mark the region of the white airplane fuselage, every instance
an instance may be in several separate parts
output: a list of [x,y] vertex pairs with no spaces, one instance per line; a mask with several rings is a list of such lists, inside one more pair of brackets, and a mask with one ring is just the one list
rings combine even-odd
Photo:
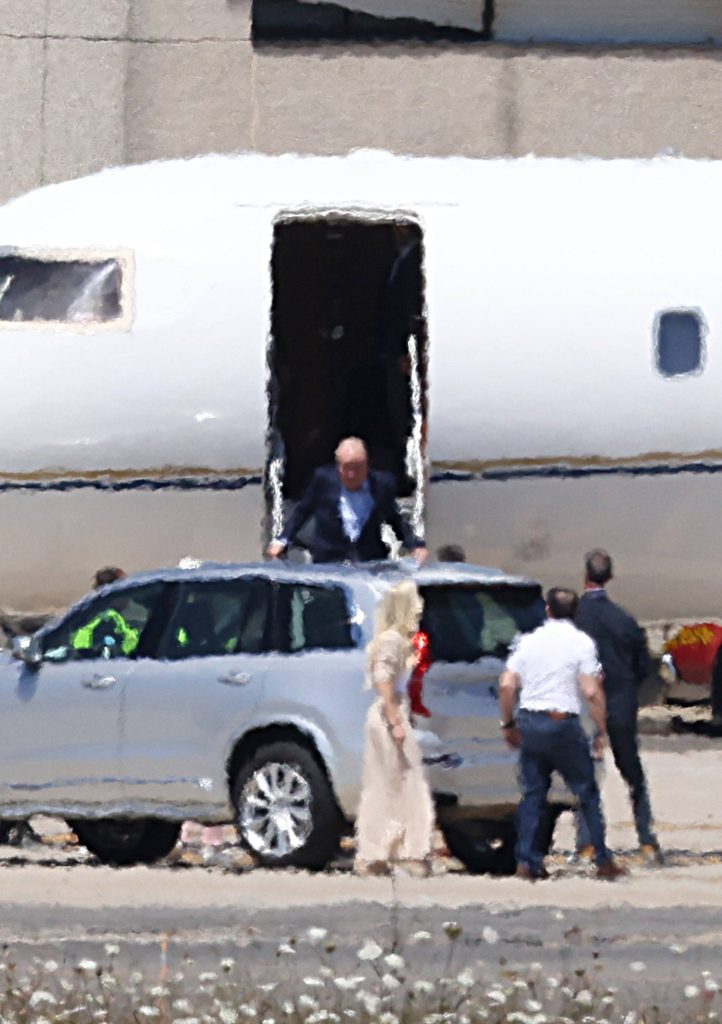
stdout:
[[[123,267],[123,315],[110,324],[0,323],[4,373],[0,443],[0,606],[28,609],[62,606],[85,590],[95,569],[110,562],[132,570],[194,558],[256,560],[264,549],[269,410],[267,352],[270,334],[274,224],[295,217],[413,220],[422,231],[428,351],[427,488],[425,522],[429,547],[455,540],[472,560],[555,583],[579,584],[583,552],[599,544],[613,552],[619,576],[614,594],[643,620],[722,615],[722,576],[717,565],[717,512],[722,496],[722,439],[718,413],[722,384],[722,163],[663,158],[649,161],[410,159],[363,151],[343,158],[217,156],[121,168],[34,192],[0,209],[0,253],[115,256]],[[655,326],[661,313],[691,309],[704,328],[701,367],[680,376],[663,376],[657,365]]]

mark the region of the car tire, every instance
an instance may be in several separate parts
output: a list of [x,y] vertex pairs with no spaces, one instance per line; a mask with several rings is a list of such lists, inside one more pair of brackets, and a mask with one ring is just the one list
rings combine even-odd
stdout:
[[0,824],[0,845],[7,845],[12,837],[13,830],[17,828],[19,823],[14,821],[2,821]]
[[153,863],[167,856],[175,846],[180,832],[180,824],[156,819],[100,819],[74,822],[72,826],[80,842],[103,863],[118,866]]
[[236,824],[242,845],[253,854],[259,864],[268,867],[295,866],[315,870],[325,867],[337,852],[342,829],[342,818],[326,773],[313,752],[295,740],[277,740],[258,747],[240,767],[233,782],[232,797],[237,816]]
[[516,869],[515,847],[516,831],[514,821],[481,819],[460,819],[440,823],[447,846],[453,857],[460,861],[470,874],[489,874],[497,876],[512,875]]

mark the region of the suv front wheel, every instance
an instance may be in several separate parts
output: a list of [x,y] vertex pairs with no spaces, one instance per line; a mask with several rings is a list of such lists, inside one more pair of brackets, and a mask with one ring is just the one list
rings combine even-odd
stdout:
[[233,785],[233,802],[237,812],[236,822],[242,844],[253,853],[260,864],[269,867],[296,866],[320,870],[333,858],[338,849],[341,831],[341,817],[328,778],[313,753],[300,743],[290,740],[278,740],[259,747],[239,769]]

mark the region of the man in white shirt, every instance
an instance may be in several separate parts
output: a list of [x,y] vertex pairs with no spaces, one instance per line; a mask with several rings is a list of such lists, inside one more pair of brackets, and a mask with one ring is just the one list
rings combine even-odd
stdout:
[[[594,847],[597,877],[612,880],[627,872],[616,864],[605,844],[605,828],[589,742],[580,722],[581,698],[585,699],[597,731],[593,743],[595,757],[602,757],[606,742],[606,707],[595,643],[572,624],[579,600],[574,591],[553,587],[546,596],[547,621],[532,633],[523,636],[512,651],[500,680],[501,725],[508,745],[520,749],[520,773],[522,796],[517,815],[517,875],[531,880],[547,877],[543,862],[543,852],[535,846],[535,837],[544,809],[554,769],[560,773],[570,790],[577,796]],[[517,695],[519,700],[518,722],[513,718]]]

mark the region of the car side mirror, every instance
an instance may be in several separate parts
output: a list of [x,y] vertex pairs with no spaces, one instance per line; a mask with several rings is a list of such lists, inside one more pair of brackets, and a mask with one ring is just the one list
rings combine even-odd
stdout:
[[42,655],[40,651],[38,643],[34,637],[26,636],[17,636],[12,639],[11,648],[12,656],[17,659],[23,661],[27,666],[36,667],[42,662]]

